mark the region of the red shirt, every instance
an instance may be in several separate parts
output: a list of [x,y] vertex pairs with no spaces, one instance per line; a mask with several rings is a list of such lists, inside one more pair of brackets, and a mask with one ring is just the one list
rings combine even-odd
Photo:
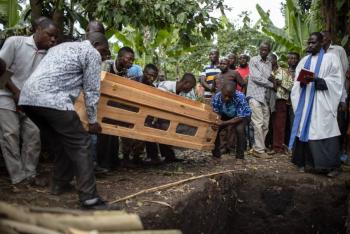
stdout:
[[[245,80],[246,80],[249,75],[249,67],[248,65],[244,68],[243,68],[239,66],[237,67],[236,71],[240,74],[244,81]],[[242,88],[238,83],[236,89],[237,90],[242,92]]]

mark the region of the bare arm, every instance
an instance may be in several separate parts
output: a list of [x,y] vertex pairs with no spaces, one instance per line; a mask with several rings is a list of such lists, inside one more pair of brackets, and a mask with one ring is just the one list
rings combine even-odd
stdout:
[[20,94],[20,90],[17,87],[11,80],[12,79],[9,79],[5,86],[6,86],[7,89],[13,94],[13,98],[16,104],[18,103],[19,98]]
[[229,120],[221,122],[220,127],[222,127],[228,125],[234,125],[240,123],[243,119],[244,118],[236,117],[234,118],[233,118]]
[[211,90],[213,88],[211,87],[210,86],[206,81],[206,77],[204,76],[200,76],[200,82],[203,87],[207,90]]
[[236,81],[242,88],[246,86],[247,83],[246,82],[237,71],[234,71],[235,79]]

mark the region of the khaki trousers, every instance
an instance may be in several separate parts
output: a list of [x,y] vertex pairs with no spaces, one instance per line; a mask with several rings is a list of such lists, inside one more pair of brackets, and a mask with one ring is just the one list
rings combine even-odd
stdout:
[[254,142],[253,148],[256,152],[263,153],[265,150],[265,139],[269,129],[269,122],[270,114],[268,105],[259,102],[252,98],[249,100],[249,104],[252,111],[251,120],[253,124],[254,132],[254,138],[255,144]]
[[2,152],[12,183],[17,184],[25,179],[36,175],[36,168],[38,163],[41,147],[40,136],[40,132],[37,126],[23,113],[4,109],[0,109],[0,144]]

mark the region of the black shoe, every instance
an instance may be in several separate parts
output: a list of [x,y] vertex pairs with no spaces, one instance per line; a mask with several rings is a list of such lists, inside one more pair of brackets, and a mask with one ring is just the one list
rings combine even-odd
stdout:
[[341,169],[335,169],[331,171],[326,174],[328,176],[326,177],[334,178],[340,175],[341,173]]
[[106,168],[103,168],[99,166],[95,166],[94,169],[95,174],[106,174],[110,172],[110,170]]
[[60,185],[56,184],[52,184],[51,188],[50,189],[50,194],[53,195],[61,195],[61,194],[73,191],[74,189],[73,184],[72,186],[69,182],[68,184]]
[[110,210],[110,206],[104,201],[99,197],[94,197],[96,198],[89,199],[81,202],[81,207],[82,209],[91,210]]
[[33,176],[34,177],[30,177],[26,179],[28,183],[30,186],[45,187],[48,185],[48,180],[45,178],[40,178]]

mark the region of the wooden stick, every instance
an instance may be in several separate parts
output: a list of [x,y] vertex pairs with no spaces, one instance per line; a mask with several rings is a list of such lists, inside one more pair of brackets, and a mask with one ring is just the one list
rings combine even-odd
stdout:
[[194,173],[192,172],[180,172],[174,171],[158,170],[153,170],[155,171],[151,171],[158,174],[170,174],[183,175],[187,175],[194,176]]
[[68,209],[56,207],[31,207],[30,206],[29,211],[37,213],[48,213],[65,214],[78,215],[82,215],[93,214],[93,212],[77,210],[72,209]]
[[225,170],[227,171],[222,171],[208,174],[204,175],[196,176],[185,179],[170,183],[155,187],[147,189],[142,190],[138,192],[124,197],[111,202],[109,203],[112,204],[127,200],[129,199],[140,195],[149,193],[172,187],[178,185],[195,180],[203,178],[205,178],[221,174],[224,174],[236,171],[234,170]]
[[1,219],[0,222],[0,229],[1,231],[1,227],[8,227],[13,229],[21,233],[34,234],[64,234],[61,232],[59,232],[52,230],[40,227],[33,225],[28,224],[10,220],[5,219]]

